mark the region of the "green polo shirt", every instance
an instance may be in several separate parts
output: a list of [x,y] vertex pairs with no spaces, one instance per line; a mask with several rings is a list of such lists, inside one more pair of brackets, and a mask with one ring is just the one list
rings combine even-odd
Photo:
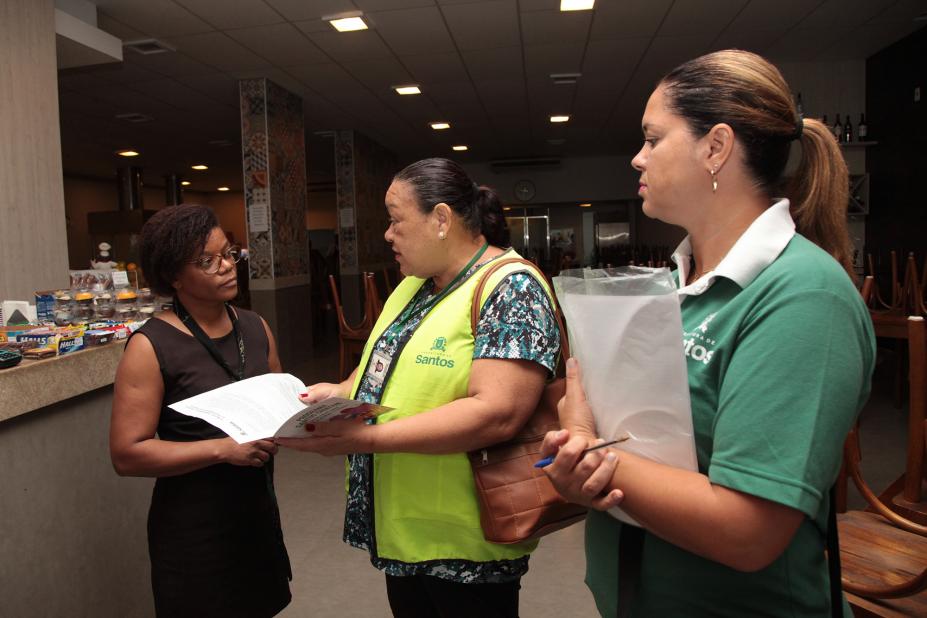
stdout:
[[[713,273],[680,290],[684,337],[699,471],[709,477],[712,483],[792,507],[807,515],[787,548],[772,564],[758,572],[743,573],[688,552],[651,534],[645,535],[640,588],[634,602],[634,615],[647,617],[750,616],[829,616],[830,601],[827,566],[824,552],[828,503],[826,494],[837,476],[844,438],[868,396],[875,351],[871,321],[855,287],[835,260],[804,237],[795,234],[785,199],[759,217]],[[621,523],[598,511],[587,519],[587,580],[603,616],[615,616],[617,589],[617,541]],[[684,282],[688,260],[679,258],[680,276]],[[683,257],[688,249],[687,240],[679,247]]]

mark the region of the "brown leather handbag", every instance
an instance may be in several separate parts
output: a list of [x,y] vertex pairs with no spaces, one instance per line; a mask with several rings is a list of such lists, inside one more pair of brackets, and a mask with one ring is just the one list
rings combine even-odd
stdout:
[[[534,467],[540,457],[540,447],[546,432],[560,429],[557,404],[565,392],[565,382],[559,369],[558,378],[546,385],[536,410],[516,436],[508,441],[470,452],[469,456],[479,500],[481,525],[485,539],[493,543],[510,544],[538,538],[584,519],[586,512],[585,507],[568,502],[560,496],[542,470]],[[519,258],[508,258],[494,264],[483,274],[474,294],[471,311],[471,326],[475,334],[480,314],[482,293],[489,278],[499,267],[514,262],[519,262],[541,273],[533,263]],[[554,300],[554,312],[561,334],[561,366],[569,355],[567,335]]]

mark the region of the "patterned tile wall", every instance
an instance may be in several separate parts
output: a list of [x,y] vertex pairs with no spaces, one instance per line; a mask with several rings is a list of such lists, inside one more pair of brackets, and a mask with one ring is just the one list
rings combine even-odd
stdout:
[[305,143],[302,99],[267,79],[240,80],[242,132],[242,159],[249,239],[251,279],[273,279],[308,274],[308,249],[305,225],[307,194]]
[[356,274],[362,271],[375,271],[392,263],[392,252],[383,237],[388,219],[384,204],[384,197],[394,174],[399,171],[398,159],[395,154],[358,132],[345,130],[336,132],[335,139],[336,196],[338,211],[339,233],[339,246],[342,274]]

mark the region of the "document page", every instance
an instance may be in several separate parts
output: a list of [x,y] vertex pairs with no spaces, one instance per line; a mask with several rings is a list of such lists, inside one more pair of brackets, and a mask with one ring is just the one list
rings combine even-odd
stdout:
[[306,390],[306,386],[296,377],[286,373],[268,373],[224,386],[169,405],[169,407],[183,414],[201,419],[219,428],[239,443],[273,437],[306,437],[312,435],[304,429],[306,424],[355,418],[370,418],[390,409],[354,400],[339,398],[330,398],[307,407],[297,397]]

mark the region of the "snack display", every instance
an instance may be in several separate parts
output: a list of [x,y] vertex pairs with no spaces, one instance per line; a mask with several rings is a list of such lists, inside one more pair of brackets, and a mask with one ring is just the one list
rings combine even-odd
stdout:
[[136,289],[132,284],[139,276],[134,272],[85,270],[70,272],[70,288],[36,292],[36,307],[42,306],[41,314],[37,309],[38,323],[0,327],[0,349],[7,353],[23,354],[26,359],[32,360],[59,356],[125,339],[164,306],[165,299],[157,297],[149,288]]

